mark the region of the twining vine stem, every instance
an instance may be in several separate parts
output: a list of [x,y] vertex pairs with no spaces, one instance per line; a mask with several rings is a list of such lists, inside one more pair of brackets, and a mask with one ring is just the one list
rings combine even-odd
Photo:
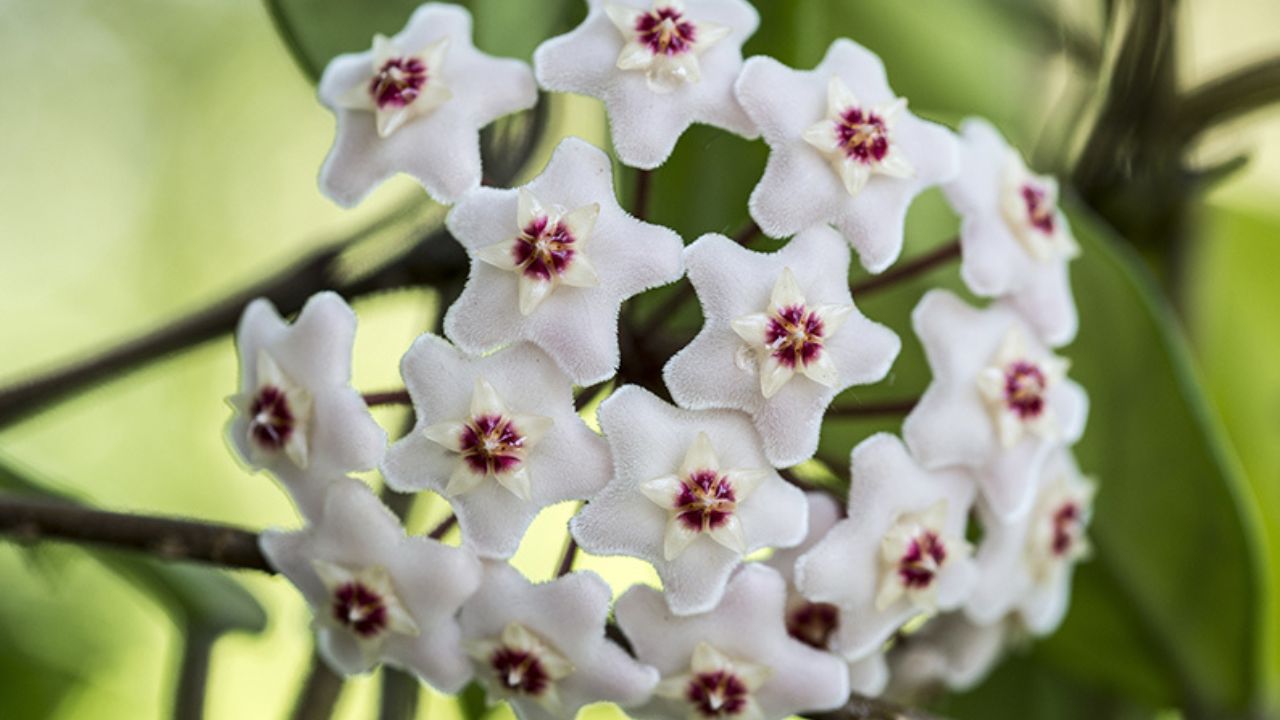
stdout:
[[868,294],[891,286],[913,277],[924,273],[960,257],[961,250],[958,238],[945,243],[932,251],[903,263],[881,274],[850,286],[855,299],[859,299]]

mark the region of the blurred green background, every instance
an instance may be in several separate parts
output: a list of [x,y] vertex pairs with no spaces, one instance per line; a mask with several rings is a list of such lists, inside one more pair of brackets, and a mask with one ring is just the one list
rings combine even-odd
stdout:
[[[1178,227],[1160,226],[1089,196],[1075,205],[1077,230],[1120,254],[1097,260],[1096,288],[1076,273],[1085,325],[1074,361],[1095,394],[1091,431],[1080,451],[1086,470],[1104,475],[1098,510],[1113,544],[1179,545],[1226,529],[1225,557],[1176,551],[1157,559],[1130,554],[1086,570],[1068,626],[1022,663],[1011,663],[980,691],[943,707],[966,717],[1106,715],[1140,717],[1181,705],[1187,714],[1260,715],[1280,701],[1279,607],[1270,592],[1280,578],[1280,290],[1280,105],[1236,117],[1199,138],[1184,157],[1187,166],[1206,168],[1245,154],[1248,164],[1177,199],[1156,189],[1137,204],[1179,203]],[[419,194],[409,181],[390,182],[355,211],[341,211],[317,193],[314,175],[332,139],[332,124],[259,0],[0,0],[0,386],[111,345],[196,310],[363,226]],[[1105,110],[1108,84],[1097,79],[1117,58],[1128,25],[1106,22],[1106,2],[1023,3],[1018,0],[863,0],[810,4],[760,0],[766,23],[748,49],[812,67],[832,37],[847,35],[885,55],[891,80],[916,111],[951,124],[968,113],[990,116],[1039,167],[1066,174],[1089,149],[1091,117]],[[109,383],[0,431],[0,461],[20,477],[106,508],[197,517],[255,528],[297,525],[287,498],[270,480],[241,470],[223,444],[224,398],[235,390],[235,355],[224,336]],[[73,548],[49,545],[33,551],[0,543],[0,718],[152,718],[169,716],[191,607],[121,569]],[[284,580],[235,574],[266,612],[265,631],[227,634],[214,644],[205,713],[210,719],[287,716],[311,660],[308,609]],[[686,235],[735,230],[745,218],[745,195],[763,163],[763,148],[702,128],[684,138],[671,167],[656,174],[654,217]],[[1180,90],[1280,52],[1280,5],[1270,0],[1186,0],[1178,4],[1172,50]],[[438,312],[435,292],[409,288],[359,299],[355,386],[369,391],[397,387],[399,356]],[[374,28],[394,33],[411,3],[365,0],[282,1],[285,19],[320,17],[315,49],[360,49]],[[540,37],[509,31],[527,24],[555,32],[582,17],[580,3],[475,0],[479,41],[490,52],[526,58]],[[555,98],[549,134],[523,174],[535,173],[555,139],[569,133],[608,143],[600,106],[592,100]],[[559,506],[541,516],[515,561],[530,576],[547,577],[555,566],[571,506]],[[909,222],[907,255],[950,237],[956,222],[933,192],[920,200]],[[1184,582],[1196,557],[1224,576],[1237,605],[1207,606]],[[1167,300],[1190,341],[1190,376],[1176,329],[1170,347],[1132,339],[1164,331],[1162,310],[1132,310],[1137,296]],[[340,700],[339,718],[370,718],[376,706],[376,677],[351,681]],[[639,562],[587,559],[617,590],[653,574]],[[866,305],[867,313],[904,331],[911,287]],[[866,427],[850,425],[824,435],[823,450],[834,470]],[[1208,501],[1202,515],[1164,502],[1177,473]],[[886,395],[922,388],[920,364],[909,348]],[[410,526],[425,528],[446,512],[439,499],[417,505]],[[1135,241],[1124,245],[1083,207],[1092,200]],[[419,716],[447,717],[456,712],[452,701],[427,692]],[[215,621],[252,627],[253,611],[228,602]],[[393,252],[412,232],[412,223],[375,239]],[[1114,614],[1117,592],[1146,599]],[[393,431],[404,419],[389,409],[378,415]],[[1137,267],[1137,291],[1114,284]],[[1205,465],[1187,465],[1181,453],[1195,451]],[[1108,459],[1127,453],[1139,460],[1125,466]],[[1115,648],[1092,645],[1096,637],[1115,638]],[[954,283],[954,268],[930,281]],[[1146,262],[1127,265],[1133,246]]]

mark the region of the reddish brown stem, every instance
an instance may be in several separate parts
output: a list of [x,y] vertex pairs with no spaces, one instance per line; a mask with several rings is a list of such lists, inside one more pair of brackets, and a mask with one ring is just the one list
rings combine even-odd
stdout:
[[641,220],[646,220],[650,191],[652,172],[648,170],[637,170],[635,182],[635,190],[632,213],[637,218]]
[[457,516],[452,513],[437,525],[428,535],[431,539],[438,540],[442,539],[457,523]]
[[746,246],[762,235],[762,230],[754,220],[751,220],[731,238],[740,245]]
[[919,402],[919,397],[864,403],[854,406],[841,406],[830,408],[825,415],[826,418],[871,418],[889,415],[904,415],[910,412]]
[[562,577],[571,573],[578,553],[578,546],[574,538],[570,535],[566,545],[556,572],[556,577]]
[[395,390],[390,391],[371,393],[366,393],[362,396],[365,402],[369,407],[373,407],[389,405],[411,405],[411,399],[407,390]]
[[959,258],[961,253],[958,237],[930,252],[912,259],[877,276],[872,277],[851,286],[852,294],[858,299],[877,290],[889,287],[929,271],[943,264]]

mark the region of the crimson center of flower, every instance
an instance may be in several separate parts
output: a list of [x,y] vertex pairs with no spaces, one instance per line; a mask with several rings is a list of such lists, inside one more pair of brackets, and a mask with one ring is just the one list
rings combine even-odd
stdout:
[[381,633],[387,628],[388,622],[386,603],[382,595],[357,580],[339,585],[334,589],[332,599],[332,612],[336,621],[362,638],[371,638]]
[[686,698],[704,718],[726,717],[740,714],[747,706],[749,698],[749,690],[746,684],[732,672],[719,670],[710,672],[696,674],[690,680],[686,690]]
[[818,314],[802,305],[791,305],[777,310],[770,315],[765,335],[765,340],[775,359],[784,366],[793,368],[798,365],[806,365],[816,360],[822,351],[825,331],[824,324]]
[[1052,235],[1055,229],[1055,207],[1049,200],[1049,194],[1044,188],[1029,182],[1022,185],[1020,189],[1020,194],[1024,202],[1027,214],[1028,223],[1034,228],[1047,235]]
[[284,390],[272,385],[263,385],[256,393],[250,405],[250,414],[249,431],[251,436],[260,446],[272,450],[277,450],[284,446],[296,428],[296,419]]
[[468,465],[477,473],[499,474],[512,470],[522,462],[525,438],[511,419],[495,414],[473,418],[465,424],[459,441],[460,451]]
[[706,532],[723,526],[733,514],[736,508],[736,497],[732,483],[729,477],[712,470],[695,470],[684,479],[674,501],[677,519],[692,532]]
[[866,164],[872,164],[882,162],[888,154],[890,146],[888,128],[884,118],[872,111],[856,107],[851,107],[844,110],[835,122],[837,142],[847,158]]
[[1053,529],[1051,547],[1054,556],[1059,557],[1067,556],[1072,549],[1080,532],[1083,518],[1080,506],[1074,502],[1069,501],[1062,504],[1052,515]]
[[697,28],[695,24],[684,17],[681,11],[673,7],[662,7],[640,15],[636,18],[635,27],[638,41],[649,48],[654,55],[674,56],[691,51],[697,35]]
[[898,563],[898,574],[903,584],[908,588],[917,589],[927,588],[933,581],[947,557],[947,551],[943,539],[932,530],[921,530],[911,541]]
[[541,695],[549,686],[551,677],[540,661],[536,654],[523,650],[516,649],[503,645],[494,650],[489,659],[489,663],[496,675],[499,683],[505,688],[512,691],[533,696]]
[[512,252],[516,265],[525,276],[538,280],[547,281],[564,273],[574,261],[576,239],[563,220],[552,224],[547,216],[538,216],[524,227],[512,248]]
[[1019,360],[1009,364],[1005,370],[1004,396],[1007,405],[1021,420],[1029,420],[1039,417],[1044,410],[1047,381],[1045,373],[1035,364],[1025,360]]
[[839,610],[835,605],[806,601],[790,610],[787,615],[786,622],[788,632],[790,636],[810,646],[820,650],[826,650],[831,636],[839,626]]
[[402,108],[412,103],[421,93],[428,80],[428,70],[426,65],[421,59],[414,57],[394,57],[385,62],[370,81],[369,92],[379,110],[391,107]]

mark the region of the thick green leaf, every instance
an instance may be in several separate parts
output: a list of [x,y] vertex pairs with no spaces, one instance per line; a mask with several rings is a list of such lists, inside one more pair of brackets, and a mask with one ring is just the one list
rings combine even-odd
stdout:
[[[399,31],[422,0],[263,0],[282,39],[308,77],[316,81],[330,60],[338,54],[367,50],[375,34],[393,35]],[[575,0],[540,0],[535,6],[525,0],[469,0],[460,4],[473,11],[475,42],[482,50],[500,56],[530,59],[533,51],[542,40],[565,31],[586,14]]]
[[[266,614],[256,599],[225,571],[215,568],[166,562],[126,552],[99,548],[85,548],[96,558],[120,576],[146,592],[168,609],[177,625],[209,632],[241,631],[257,634],[266,628]],[[76,503],[70,497],[33,481],[10,465],[0,460],[0,491],[70,503]]]

